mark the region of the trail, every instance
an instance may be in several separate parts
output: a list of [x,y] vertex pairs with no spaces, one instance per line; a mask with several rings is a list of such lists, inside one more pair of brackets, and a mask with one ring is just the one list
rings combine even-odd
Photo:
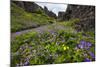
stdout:
[[11,34],[11,38],[14,38],[15,36],[23,34],[34,31],[39,32],[43,32],[44,30],[48,30],[48,26],[51,26],[49,25],[43,25],[45,26],[41,26],[36,28],[27,29],[25,30],[19,31],[12,33]]
[[[46,31],[50,32],[54,32],[60,29],[61,30],[66,30],[70,31],[68,26],[68,28],[67,28],[61,25],[59,25],[55,23],[47,25],[46,25],[35,28],[23,30],[18,32],[11,33],[11,37],[12,41],[17,35],[20,35],[28,33],[34,31],[40,33],[46,32]],[[75,31],[74,30],[74,32],[75,32]]]

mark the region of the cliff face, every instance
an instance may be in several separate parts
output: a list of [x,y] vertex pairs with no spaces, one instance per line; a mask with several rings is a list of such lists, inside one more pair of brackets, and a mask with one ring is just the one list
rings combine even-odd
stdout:
[[59,12],[59,14],[62,19],[61,20],[65,21],[66,20],[78,18],[80,19],[80,23],[76,26],[79,26],[87,29],[88,28],[95,28],[95,6],[91,6],[81,5],[73,5],[69,4],[67,8],[65,13],[63,14],[63,18],[60,14]]
[[54,14],[51,10],[50,12],[46,6],[44,8],[45,15],[46,13],[47,15],[56,19],[57,18],[56,14]]
[[14,3],[18,6],[24,9],[25,11],[33,13],[34,12],[38,10],[39,9],[43,10],[44,9],[40,7],[40,6],[33,2],[29,2],[21,1],[13,1],[13,3]]
[[42,7],[33,2],[29,2],[21,1],[13,1],[13,3],[14,3],[18,6],[24,9],[25,11],[33,13],[39,10],[41,10],[50,17],[56,18],[56,14],[55,14],[51,11],[49,11],[47,7],[42,8]]
[[[58,18],[61,17],[62,17],[62,20],[68,20],[74,18],[78,18],[82,20],[85,20],[86,18],[89,19],[94,19],[95,17],[95,7],[94,6],[90,6],[80,5],[73,5],[69,4],[67,8],[65,13],[63,12],[59,12],[58,14]],[[61,13],[63,13],[63,17],[62,14]]]
[[65,13],[66,12],[60,12],[62,11],[58,12],[58,20],[63,21],[63,18],[65,17],[63,17]]
[[94,19],[95,15],[95,7],[94,6],[90,6],[80,5],[68,5],[68,9],[66,10],[66,14],[70,13],[69,14],[70,18],[78,18],[82,20],[89,19]]

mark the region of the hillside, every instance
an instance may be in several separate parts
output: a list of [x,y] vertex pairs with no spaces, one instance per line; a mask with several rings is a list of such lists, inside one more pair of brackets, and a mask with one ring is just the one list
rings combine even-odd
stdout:
[[55,19],[50,17],[46,14],[45,13],[38,5],[38,8],[35,8],[37,9],[32,12],[30,10],[30,12],[20,7],[19,8],[17,4],[16,6],[16,4],[12,2],[11,5],[11,31],[14,32],[23,30],[31,28],[39,27],[39,26],[48,24],[56,22],[55,21]]

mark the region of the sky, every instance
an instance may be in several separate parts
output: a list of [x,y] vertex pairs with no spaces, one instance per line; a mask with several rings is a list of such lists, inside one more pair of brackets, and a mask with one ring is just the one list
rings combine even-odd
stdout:
[[61,11],[66,11],[67,5],[68,4],[60,4],[48,3],[36,3],[43,8],[44,8],[45,5],[48,9],[49,10],[53,12],[58,16],[58,12]]

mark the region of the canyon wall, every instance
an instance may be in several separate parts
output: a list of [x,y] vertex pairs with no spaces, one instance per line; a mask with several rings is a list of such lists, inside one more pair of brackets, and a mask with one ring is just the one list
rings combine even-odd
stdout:
[[66,10],[67,11],[63,13],[63,17],[62,14],[61,15],[59,11],[58,17],[60,17],[60,21],[64,21],[72,19],[79,18],[80,19],[80,23],[79,23],[76,25],[82,28],[82,26],[85,30],[86,29],[90,28],[89,29],[91,28],[95,28],[95,6],[83,5],[75,5],[69,4]]
[[49,11],[47,7],[45,7],[43,8],[34,2],[30,2],[20,1],[13,1],[13,3],[14,3],[18,6],[24,9],[25,11],[33,13],[38,11],[41,12],[41,10],[43,14],[44,13],[50,17],[55,18],[57,18],[56,14],[51,11]]

